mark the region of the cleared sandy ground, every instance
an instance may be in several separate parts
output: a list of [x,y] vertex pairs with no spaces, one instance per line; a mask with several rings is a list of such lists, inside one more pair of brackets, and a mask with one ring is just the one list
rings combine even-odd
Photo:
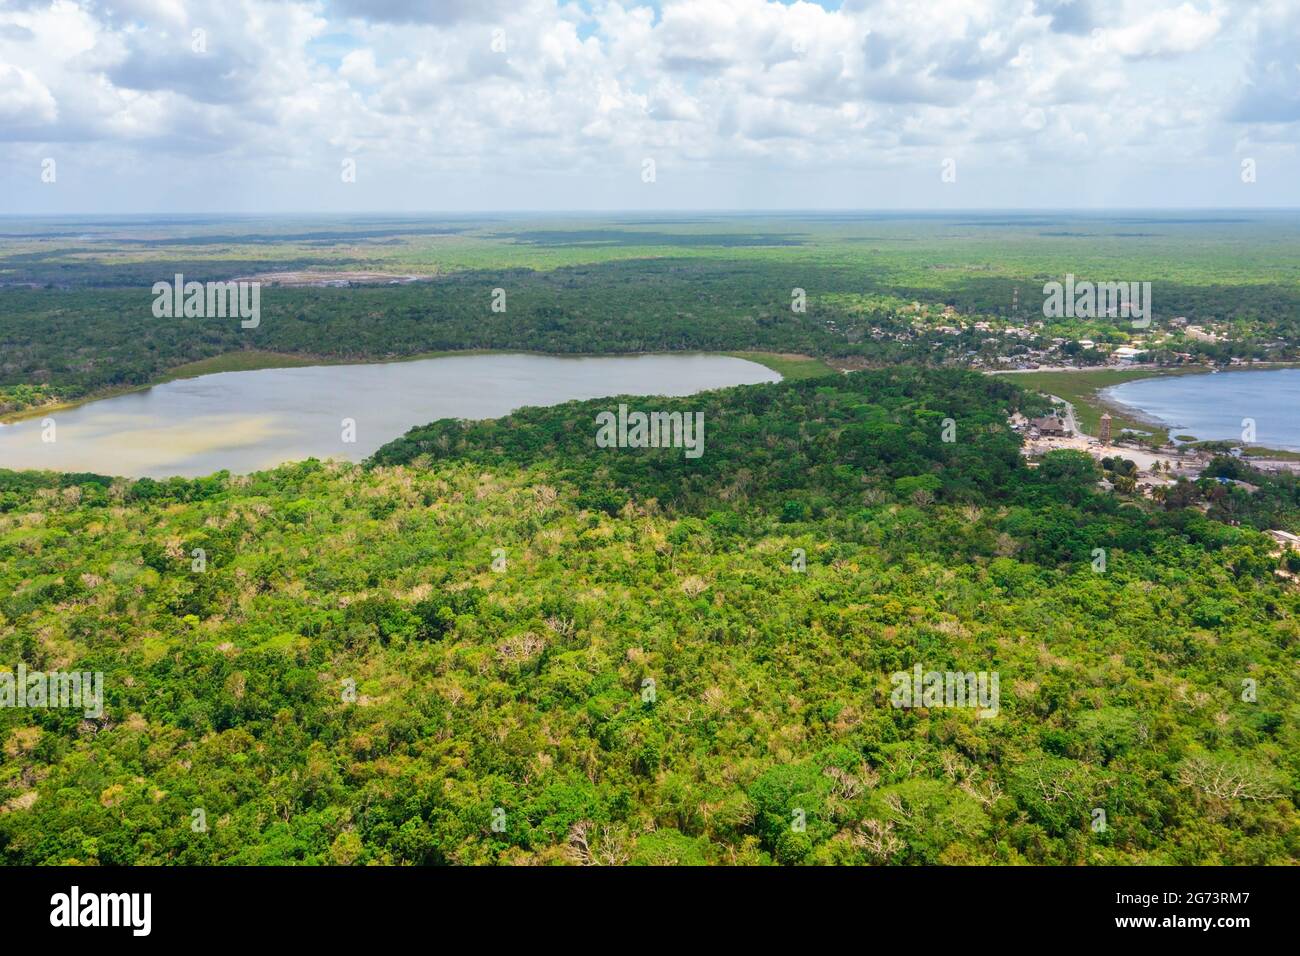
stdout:
[[270,285],[289,286],[323,286],[349,284],[404,284],[421,281],[430,278],[425,276],[356,271],[340,272],[291,271],[266,273],[240,277],[233,281],[255,281]]

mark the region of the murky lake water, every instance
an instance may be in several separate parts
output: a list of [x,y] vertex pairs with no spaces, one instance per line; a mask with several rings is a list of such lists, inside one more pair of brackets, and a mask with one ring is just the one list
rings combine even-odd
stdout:
[[[98,473],[133,477],[200,476],[224,469],[242,474],[309,457],[360,460],[413,427],[443,418],[495,418],[519,408],[616,395],[679,396],[720,387],[778,381],[780,375],[756,363],[726,356],[697,354],[600,357],[564,357],[521,354],[490,354],[442,357],[408,362],[323,366],[220,373],[170,383],[54,413],[55,442],[43,442],[42,417],[0,426],[0,467]],[[355,420],[355,442],[343,442],[343,419]]]

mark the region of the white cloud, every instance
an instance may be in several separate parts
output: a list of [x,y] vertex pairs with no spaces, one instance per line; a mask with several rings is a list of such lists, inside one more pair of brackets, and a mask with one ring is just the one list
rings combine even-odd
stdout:
[[37,128],[51,124],[56,120],[58,113],[57,103],[47,87],[32,73],[22,67],[0,63],[0,123],[12,127]]
[[381,74],[377,67],[374,52],[369,49],[361,49],[351,51],[343,56],[339,70],[339,75],[350,83],[360,85],[372,85],[379,82]]
[[[94,169],[94,151],[112,144],[113,176],[131,150],[141,171],[185,156],[196,181],[237,178],[253,201],[292,202],[276,177],[292,171],[300,203],[318,202],[321,187],[344,155],[356,157],[376,188],[337,201],[439,205],[450,193],[428,183],[457,183],[458,201],[496,207],[504,193],[580,202],[600,177],[622,204],[708,197],[718,176],[747,180],[759,194],[779,176],[783,190],[826,176],[858,177],[865,168],[929,170],[949,154],[999,170],[1005,195],[988,195],[986,205],[1006,203],[1031,169],[1069,189],[1068,166],[1091,162],[1195,162],[1242,141],[1238,123],[1275,124],[1300,121],[1295,30],[1276,29],[1271,21],[1294,22],[1294,3],[1272,0],[1248,15],[1229,14],[1214,0],[848,0],[834,10],[801,0],[664,0],[658,9],[630,0],[532,0],[428,3],[405,0],[119,0],[103,6],[59,1],[0,9],[0,137],[21,151],[56,143]],[[656,194],[643,190],[636,174],[644,156],[654,156],[666,173]],[[194,30],[204,30],[206,53],[193,50]]]
[[1133,58],[1185,54],[1201,49],[1219,33],[1224,12],[1216,7],[1203,11],[1185,2],[1173,9],[1155,10],[1132,23],[1103,31],[1104,42],[1112,49],[1124,56]]

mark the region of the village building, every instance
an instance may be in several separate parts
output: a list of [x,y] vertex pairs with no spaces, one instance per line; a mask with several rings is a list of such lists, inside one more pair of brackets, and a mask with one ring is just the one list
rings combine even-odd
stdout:
[[1047,416],[1033,419],[1030,421],[1031,433],[1036,432],[1039,437],[1071,437],[1071,432],[1060,418],[1053,416]]
[[1139,356],[1144,354],[1143,350],[1129,346],[1122,346],[1115,348],[1110,354],[1111,361],[1126,363],[1136,362]]

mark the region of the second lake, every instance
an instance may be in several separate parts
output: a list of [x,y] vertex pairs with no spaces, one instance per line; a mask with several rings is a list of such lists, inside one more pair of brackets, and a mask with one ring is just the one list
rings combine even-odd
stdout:
[[[1201,440],[1221,440],[1285,450],[1300,450],[1300,369],[1286,369],[1228,371],[1215,374],[1160,376],[1132,381],[1103,390],[1102,397],[1130,407],[1169,426],[1171,435],[1191,435]],[[1249,442],[1243,442],[1244,419],[1254,420],[1256,438]]]

